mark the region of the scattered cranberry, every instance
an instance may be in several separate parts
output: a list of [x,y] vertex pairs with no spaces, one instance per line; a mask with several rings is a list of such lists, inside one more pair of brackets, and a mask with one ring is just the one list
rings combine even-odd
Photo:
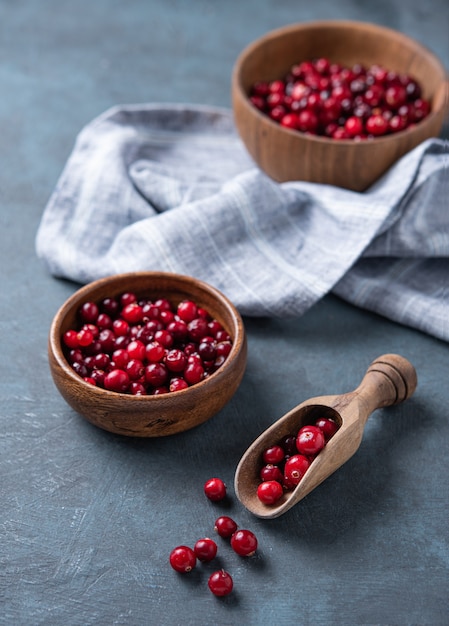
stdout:
[[115,298],[105,298],[99,303],[89,301],[82,304],[78,311],[79,327],[66,330],[62,336],[62,343],[67,359],[74,371],[91,384],[108,390],[135,395],[156,395],[180,391],[198,383],[212,374],[225,362],[232,348],[231,338],[218,320],[212,318],[207,310],[188,299],[174,306],[165,298],[152,301],[145,298],[141,300],[131,291]]
[[232,592],[233,586],[233,579],[229,573],[222,569],[211,574],[208,580],[208,586],[210,590],[215,596],[222,597],[227,595]]
[[[259,81],[252,86],[249,97],[253,105],[277,123],[290,130],[323,136],[338,140],[363,140],[401,131],[426,117],[430,111],[430,103],[423,99],[421,86],[410,76],[397,74],[377,65],[366,67],[356,64],[350,68],[337,65],[324,57],[294,64],[283,78],[269,82]],[[409,107],[408,115],[403,115],[399,110],[404,107]],[[392,123],[388,123],[387,117],[401,117]]]
[[238,527],[236,522],[228,516],[221,516],[215,520],[214,530],[223,538],[228,538],[232,536],[236,531]]
[[219,501],[223,500],[226,496],[226,486],[224,482],[219,478],[210,478],[204,485],[204,492],[207,497],[212,501]]
[[257,548],[258,542],[256,536],[250,530],[242,529],[243,530],[238,530],[232,535],[231,540],[231,546],[236,553],[241,556],[253,556]]
[[169,559],[170,564],[174,570],[180,573],[188,573],[195,567],[196,563],[196,556],[194,552],[190,547],[182,545],[174,548],[170,554]]
[[196,556],[200,561],[204,562],[208,562],[214,559],[217,553],[217,545],[212,539],[208,538],[204,538],[198,540],[195,544],[193,549]]

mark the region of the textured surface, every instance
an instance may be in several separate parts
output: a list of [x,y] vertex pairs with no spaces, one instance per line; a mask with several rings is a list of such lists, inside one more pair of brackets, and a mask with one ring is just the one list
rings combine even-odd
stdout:
[[[217,417],[195,430],[167,439],[144,441],[127,439],[100,431],[75,414],[57,393],[50,378],[46,350],[48,328],[59,305],[76,289],[74,284],[50,278],[36,260],[33,243],[40,216],[81,127],[110,106],[124,102],[190,102],[229,106],[231,66],[242,47],[267,30],[293,21],[339,17],[375,21],[404,31],[430,47],[449,66],[448,7],[446,0],[371,3],[346,0],[336,5],[320,0],[302,6],[295,0],[278,3],[265,0],[219,3],[204,1],[31,1],[22,3],[0,1],[0,130],[0,263],[2,268],[0,402],[0,625],[108,625],[247,624],[417,624],[434,626],[447,623],[449,558],[447,527],[449,418],[447,381],[449,345],[352,307],[333,297],[324,299],[302,318],[285,321],[247,319],[249,357],[245,378],[233,401]],[[307,397],[351,390],[372,360],[387,351],[403,354],[416,366],[419,382],[415,396],[405,404],[378,412],[369,419],[360,450],[343,468],[281,519],[269,521],[255,519],[238,505],[232,491],[233,471],[246,446],[273,420]],[[214,520],[223,509],[257,533],[261,551],[253,560],[241,560],[220,540],[220,562],[234,576],[235,593],[222,601],[212,597],[206,586],[208,565],[182,578],[168,567],[169,550],[180,543],[193,544],[199,536],[211,534]],[[202,496],[203,482],[214,474],[227,481],[231,495],[228,505],[213,505]]]

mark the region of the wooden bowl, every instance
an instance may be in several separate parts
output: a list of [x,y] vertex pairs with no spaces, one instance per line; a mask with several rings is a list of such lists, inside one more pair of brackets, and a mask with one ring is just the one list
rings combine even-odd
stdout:
[[[300,180],[333,185],[362,192],[373,183],[402,156],[423,141],[440,133],[446,112],[448,87],[446,71],[442,64],[428,49],[403,34],[390,29],[372,24],[348,21],[318,21],[287,26],[268,33],[248,46],[237,59],[232,76],[232,94],[235,122],[239,133],[249,153],[264,172],[278,182]],[[401,132],[367,141],[337,140],[308,135],[284,128],[256,109],[250,102],[248,96],[250,88],[255,82],[283,78],[293,64],[319,57],[326,57],[347,67],[359,63],[367,66],[378,64],[390,70],[411,75],[422,85],[423,97],[431,101],[431,113],[419,123]]]
[[[246,365],[247,349],[246,335],[241,317],[234,305],[217,289],[199,280],[186,276],[168,273],[148,272],[137,272],[117,275],[98,280],[81,288],[64,303],[54,317],[49,334],[48,351],[51,374],[58,390],[70,406],[89,421],[102,429],[118,434],[136,437],[156,437],[170,435],[192,428],[204,422],[220,411],[235,393],[242,379]],[[86,301],[100,301],[106,297],[118,296],[127,291],[133,291],[139,296],[155,299],[165,297],[174,305],[185,299],[192,299],[219,321],[232,338],[232,349],[223,365],[206,379],[184,390],[155,396],[138,396],[106,390],[84,381],[71,367],[66,359],[62,345],[62,334],[77,325],[77,310]]]

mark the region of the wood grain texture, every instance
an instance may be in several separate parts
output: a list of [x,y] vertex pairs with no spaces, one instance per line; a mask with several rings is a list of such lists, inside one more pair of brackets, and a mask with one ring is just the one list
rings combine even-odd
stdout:
[[[156,437],[170,435],[195,427],[215,415],[232,397],[240,384],[245,370],[247,353],[245,330],[239,313],[232,303],[220,292],[212,286],[191,277],[161,272],[137,272],[104,278],[87,285],[71,296],[56,314],[51,326],[48,344],[48,351],[51,374],[58,390],[71,407],[96,426],[114,433],[136,437]],[[182,391],[155,396],[135,396],[108,391],[85,382],[68,364],[61,343],[63,332],[76,326],[76,314],[81,304],[90,300],[99,302],[106,297],[117,296],[127,291],[154,299],[165,297],[174,305],[185,299],[192,299],[218,320],[231,336],[233,344],[230,354],[223,365],[207,379]]]
[[[232,82],[232,95],[235,120],[239,133],[249,152],[261,169],[278,182],[301,180],[328,184],[363,192],[402,156],[427,138],[438,135],[443,123],[448,94],[447,76],[443,65],[435,55],[416,41],[394,30],[373,24],[337,20],[290,25],[271,32],[252,43],[241,53],[234,67]],[[367,141],[337,140],[307,135],[281,127],[250,104],[248,97],[250,88],[257,80],[267,81],[283,77],[294,63],[322,56],[328,57],[331,61],[350,66],[359,62],[367,66],[377,63],[391,70],[413,76],[421,83],[424,97],[431,101],[432,111],[421,123],[396,134]]]
[[[417,377],[415,369],[407,359],[395,354],[387,354],[377,358],[372,362],[359,386],[353,391],[345,394],[315,397],[299,404],[260,435],[244,454],[237,467],[235,477],[235,491],[242,504],[255,515],[262,518],[277,518],[294,506],[353,456],[360,446],[366,421],[374,410],[400,403],[412,396],[417,386]],[[277,444],[285,437],[297,433],[302,426],[314,423],[320,416],[334,419],[340,428],[313,461],[302,479],[294,490],[285,492],[280,501],[274,505],[265,505],[257,497],[257,487],[260,482],[259,475],[263,451],[269,447]]]

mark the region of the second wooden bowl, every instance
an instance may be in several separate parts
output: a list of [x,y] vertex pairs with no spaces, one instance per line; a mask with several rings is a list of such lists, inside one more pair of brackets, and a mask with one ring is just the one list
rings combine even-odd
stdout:
[[[240,314],[228,298],[213,286],[191,277],[161,272],[139,272],[112,276],[91,283],[81,288],[66,301],[55,315],[50,329],[48,347],[51,374],[58,390],[72,408],[96,426],[117,434],[138,437],[156,437],[174,434],[194,427],[206,421],[219,412],[232,397],[240,385],[246,366],[247,348],[246,335]],[[191,299],[209,312],[211,316],[219,321],[232,338],[232,349],[223,365],[207,378],[198,383],[183,390],[159,395],[134,396],[126,393],[121,393],[94,386],[74,372],[67,359],[62,343],[62,337],[66,330],[76,328],[78,308],[87,301],[101,302],[105,297],[116,297],[125,292],[133,292],[138,296],[152,299],[167,298],[173,306],[186,299]]]
[[[412,39],[399,32],[370,23],[331,20],[291,25],[271,32],[252,43],[242,52],[235,64],[232,81],[233,107],[237,129],[250,154],[263,171],[278,182],[301,180],[338,186],[358,191],[365,190],[402,156],[427,138],[439,135],[444,119],[448,87],[446,69],[432,52]],[[421,83],[424,98],[431,100],[431,112],[423,121],[401,132],[367,141],[335,140],[305,134],[283,128],[253,106],[248,97],[251,86],[258,81],[269,81],[283,77],[294,63],[326,56],[332,61],[350,67],[357,63],[369,66],[376,63],[392,71],[409,74]]]

